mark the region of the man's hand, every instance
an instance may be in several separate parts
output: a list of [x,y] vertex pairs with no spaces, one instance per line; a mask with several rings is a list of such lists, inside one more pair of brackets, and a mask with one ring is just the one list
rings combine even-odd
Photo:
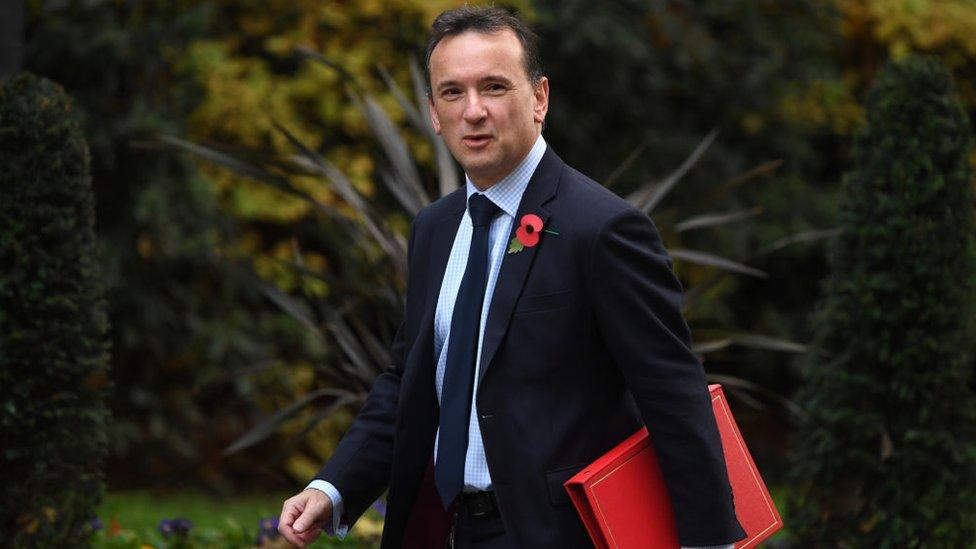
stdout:
[[333,503],[329,497],[321,491],[314,489],[307,489],[288,499],[284,502],[278,528],[279,532],[291,543],[302,547],[314,541],[323,530],[319,523],[332,520]]

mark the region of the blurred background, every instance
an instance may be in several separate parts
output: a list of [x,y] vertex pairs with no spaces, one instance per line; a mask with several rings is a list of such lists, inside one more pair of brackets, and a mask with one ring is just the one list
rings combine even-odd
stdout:
[[[105,438],[102,470],[106,492],[91,524],[97,546],[240,546],[281,543],[262,519],[276,517],[284,498],[304,487],[327,458],[360,406],[374,376],[383,369],[403,304],[405,239],[414,213],[464,180],[431,132],[419,83],[425,34],[435,15],[462,2],[441,0],[30,1],[4,3],[5,72],[28,71],[62,85],[89,151],[95,217],[94,236],[108,326]],[[795,485],[790,457],[804,413],[804,373],[817,336],[816,315],[830,271],[827,252],[840,233],[844,174],[858,168],[854,136],[865,128],[867,94],[884,63],[923,53],[950,73],[965,120],[976,116],[976,8],[971,0],[618,0],[605,2],[529,0],[500,3],[519,11],[538,32],[552,96],[544,137],[564,160],[649,212],[660,230],[686,292],[685,313],[710,380],[724,384],[745,439],[783,514]],[[381,501],[345,541],[323,540],[320,545],[375,545],[383,522]],[[963,338],[952,348],[959,371],[972,372],[972,342]],[[972,211],[971,193],[966,200],[952,206]],[[773,543],[793,544],[788,531]],[[925,547],[924,537],[903,545]],[[971,140],[963,152],[973,161]]]

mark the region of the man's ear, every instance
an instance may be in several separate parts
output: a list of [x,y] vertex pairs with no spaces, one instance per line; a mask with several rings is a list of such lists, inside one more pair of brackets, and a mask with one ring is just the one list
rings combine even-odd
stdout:
[[434,130],[437,135],[441,135],[441,129],[438,116],[436,112],[432,96],[428,96],[428,109],[430,116],[431,122]]
[[544,122],[548,109],[549,86],[547,77],[542,76],[533,91],[535,103],[534,108],[534,121],[540,124]]

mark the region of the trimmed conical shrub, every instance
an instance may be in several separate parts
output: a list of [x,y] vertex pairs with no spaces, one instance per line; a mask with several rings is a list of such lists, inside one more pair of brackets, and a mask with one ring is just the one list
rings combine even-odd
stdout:
[[826,281],[824,301],[814,318],[815,345],[804,366],[805,382],[797,399],[807,415],[798,428],[793,451],[793,493],[786,522],[804,547],[973,547],[976,540],[976,398],[970,384],[967,351],[972,336],[974,257],[973,191],[968,156],[974,144],[967,118],[954,94],[949,73],[933,60],[913,58],[885,65],[867,98],[867,124],[855,138],[855,166],[844,178],[840,203],[840,222],[845,232],[832,242],[829,254],[831,273]]
[[89,153],[70,101],[60,86],[26,73],[3,81],[0,87],[0,481],[4,495],[0,504],[0,547],[74,547],[84,545],[89,522],[104,491],[100,466],[106,448],[104,395],[108,354],[106,339],[107,325],[96,260],[93,227],[93,200],[89,170]]

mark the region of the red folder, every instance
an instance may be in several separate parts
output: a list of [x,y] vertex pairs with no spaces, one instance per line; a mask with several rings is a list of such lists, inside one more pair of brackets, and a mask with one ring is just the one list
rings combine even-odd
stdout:
[[[564,484],[596,548],[680,548],[673,510],[660,468],[645,427],[583,469]],[[745,444],[731,413],[720,385],[709,385],[714,412],[719,429],[738,520],[748,536],[734,545],[738,549],[755,547],[783,526],[783,522]]]

